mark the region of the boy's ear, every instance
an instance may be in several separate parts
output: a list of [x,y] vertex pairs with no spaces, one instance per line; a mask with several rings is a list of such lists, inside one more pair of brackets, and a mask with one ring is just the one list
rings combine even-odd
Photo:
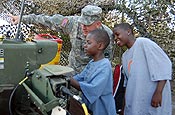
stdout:
[[129,36],[131,33],[131,29],[128,29],[127,32]]
[[98,49],[103,50],[104,48],[104,44],[101,42],[97,44],[100,44],[98,45]]
[[101,27],[102,24],[101,21],[97,21],[96,24],[97,28]]

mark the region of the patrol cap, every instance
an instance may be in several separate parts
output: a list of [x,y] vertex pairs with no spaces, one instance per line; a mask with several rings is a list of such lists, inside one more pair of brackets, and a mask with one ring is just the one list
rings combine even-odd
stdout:
[[100,7],[91,5],[88,5],[84,7],[81,11],[81,15],[79,19],[78,20],[79,22],[85,25],[90,25],[94,22],[100,20],[101,20],[102,9]]

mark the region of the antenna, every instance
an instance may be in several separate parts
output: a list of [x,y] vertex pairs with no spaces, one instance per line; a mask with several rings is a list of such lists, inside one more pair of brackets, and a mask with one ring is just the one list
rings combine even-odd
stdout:
[[[20,40],[21,41],[23,39],[19,39],[19,35],[21,27],[22,15],[23,15],[24,7],[25,0],[22,0],[21,8],[20,12],[20,16],[19,21],[17,28],[17,32],[15,36],[15,40],[19,41]],[[20,38],[21,38],[21,37],[20,36]]]

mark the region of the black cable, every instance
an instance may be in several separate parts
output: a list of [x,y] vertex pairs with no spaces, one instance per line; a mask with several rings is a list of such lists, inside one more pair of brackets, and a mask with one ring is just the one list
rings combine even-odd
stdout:
[[13,115],[12,110],[12,99],[14,94],[16,90],[19,86],[19,84],[17,84],[13,90],[10,96],[9,103],[9,111],[10,115]]
[[10,96],[8,106],[9,104],[9,111],[10,115],[13,115],[12,110],[12,99],[15,92],[20,85],[24,82],[26,82],[24,81],[28,79],[27,75],[28,76],[29,76],[33,75],[33,72],[29,73],[29,68],[28,70],[29,65],[29,62],[26,62],[27,64],[25,68],[25,78],[16,85],[12,92]]
[[[18,87],[29,78],[27,76],[26,78],[28,71],[28,69],[26,69],[25,78],[16,85],[12,92],[10,96],[9,103],[9,109],[10,115],[13,115],[12,110],[12,99],[15,92]],[[28,75],[32,75],[34,73],[32,72]]]

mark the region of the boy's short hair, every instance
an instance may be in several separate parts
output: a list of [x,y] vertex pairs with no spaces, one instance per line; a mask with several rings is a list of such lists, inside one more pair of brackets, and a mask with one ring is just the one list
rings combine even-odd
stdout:
[[128,23],[122,23],[114,25],[114,30],[116,28],[120,28],[126,30],[130,29],[132,34],[133,34],[133,27]]
[[110,38],[108,34],[105,30],[101,29],[96,29],[92,31],[88,34],[92,35],[95,40],[95,41],[100,42],[102,42],[104,45],[104,49],[106,49],[110,42]]

